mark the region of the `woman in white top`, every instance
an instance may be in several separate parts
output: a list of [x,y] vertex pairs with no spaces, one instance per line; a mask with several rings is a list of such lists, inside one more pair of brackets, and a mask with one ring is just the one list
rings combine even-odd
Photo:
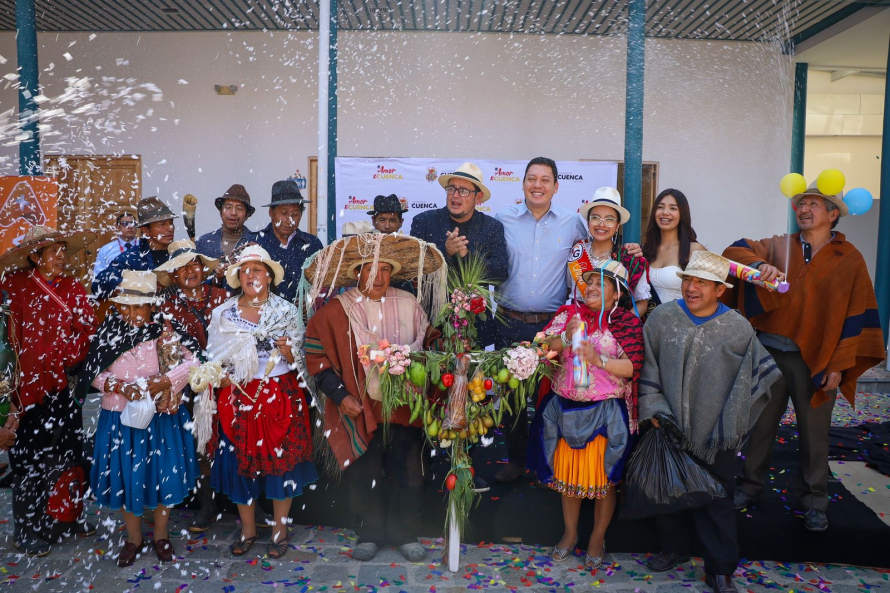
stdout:
[[646,233],[645,241],[642,247],[643,254],[649,263],[649,280],[654,293],[650,302],[650,308],[660,303],[664,303],[682,298],[681,289],[681,280],[675,272],[685,269],[692,252],[706,249],[696,241],[697,237],[691,223],[691,215],[687,197],[678,189],[666,189],[660,193],[654,201],[653,210]]

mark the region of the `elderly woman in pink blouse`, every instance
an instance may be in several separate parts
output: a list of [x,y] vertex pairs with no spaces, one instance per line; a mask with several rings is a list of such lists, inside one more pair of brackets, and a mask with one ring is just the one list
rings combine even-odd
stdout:
[[181,394],[187,383],[190,368],[199,364],[196,356],[200,349],[196,341],[188,336],[175,321],[166,321],[154,312],[156,297],[156,276],[153,272],[124,271],[123,280],[113,301],[118,314],[111,313],[101,325],[91,347],[76,391],[83,397],[92,387],[102,392],[101,409],[95,440],[94,461],[91,473],[91,484],[98,504],[122,511],[127,530],[127,539],[118,557],[118,567],[130,566],[146,547],[141,527],[144,506],[154,510],[154,547],[161,563],[173,560],[175,552],[168,538],[169,507],[182,502],[196,483],[198,472],[193,436],[185,426],[191,419],[185,406],[180,406]]

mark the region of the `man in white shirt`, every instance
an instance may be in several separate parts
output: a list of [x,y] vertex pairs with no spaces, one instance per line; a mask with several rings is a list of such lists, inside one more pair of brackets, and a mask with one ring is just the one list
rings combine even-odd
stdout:
[[96,259],[93,270],[93,278],[106,269],[111,262],[119,255],[129,249],[137,243],[137,234],[138,228],[134,216],[129,212],[123,211],[116,214],[116,228],[119,235],[115,239],[102,247],[98,250]]

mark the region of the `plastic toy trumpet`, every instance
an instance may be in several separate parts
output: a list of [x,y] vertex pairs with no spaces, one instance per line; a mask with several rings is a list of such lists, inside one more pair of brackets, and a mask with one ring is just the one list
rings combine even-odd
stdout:
[[183,198],[183,219],[189,238],[194,241],[196,236],[195,223],[195,216],[198,203],[198,199],[191,194],[186,194]]
[[761,280],[761,272],[756,269],[736,262],[730,261],[729,274],[739,279],[767,289],[781,293],[786,293],[790,288],[790,283],[783,281],[767,281]]

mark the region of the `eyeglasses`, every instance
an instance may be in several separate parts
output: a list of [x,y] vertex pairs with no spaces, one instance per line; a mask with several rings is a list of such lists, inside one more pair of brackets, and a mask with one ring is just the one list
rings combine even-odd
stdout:
[[603,224],[608,228],[614,227],[618,223],[617,219],[613,217],[609,217],[603,218],[597,215],[594,215],[589,218],[589,222],[596,226]]
[[467,198],[472,194],[479,193],[479,190],[472,190],[465,188],[458,188],[454,186],[448,186],[444,188],[448,195],[452,195],[456,194],[462,198]]
[[118,227],[119,226],[127,228],[132,228],[136,226],[136,222],[134,221],[122,221],[118,223]]

